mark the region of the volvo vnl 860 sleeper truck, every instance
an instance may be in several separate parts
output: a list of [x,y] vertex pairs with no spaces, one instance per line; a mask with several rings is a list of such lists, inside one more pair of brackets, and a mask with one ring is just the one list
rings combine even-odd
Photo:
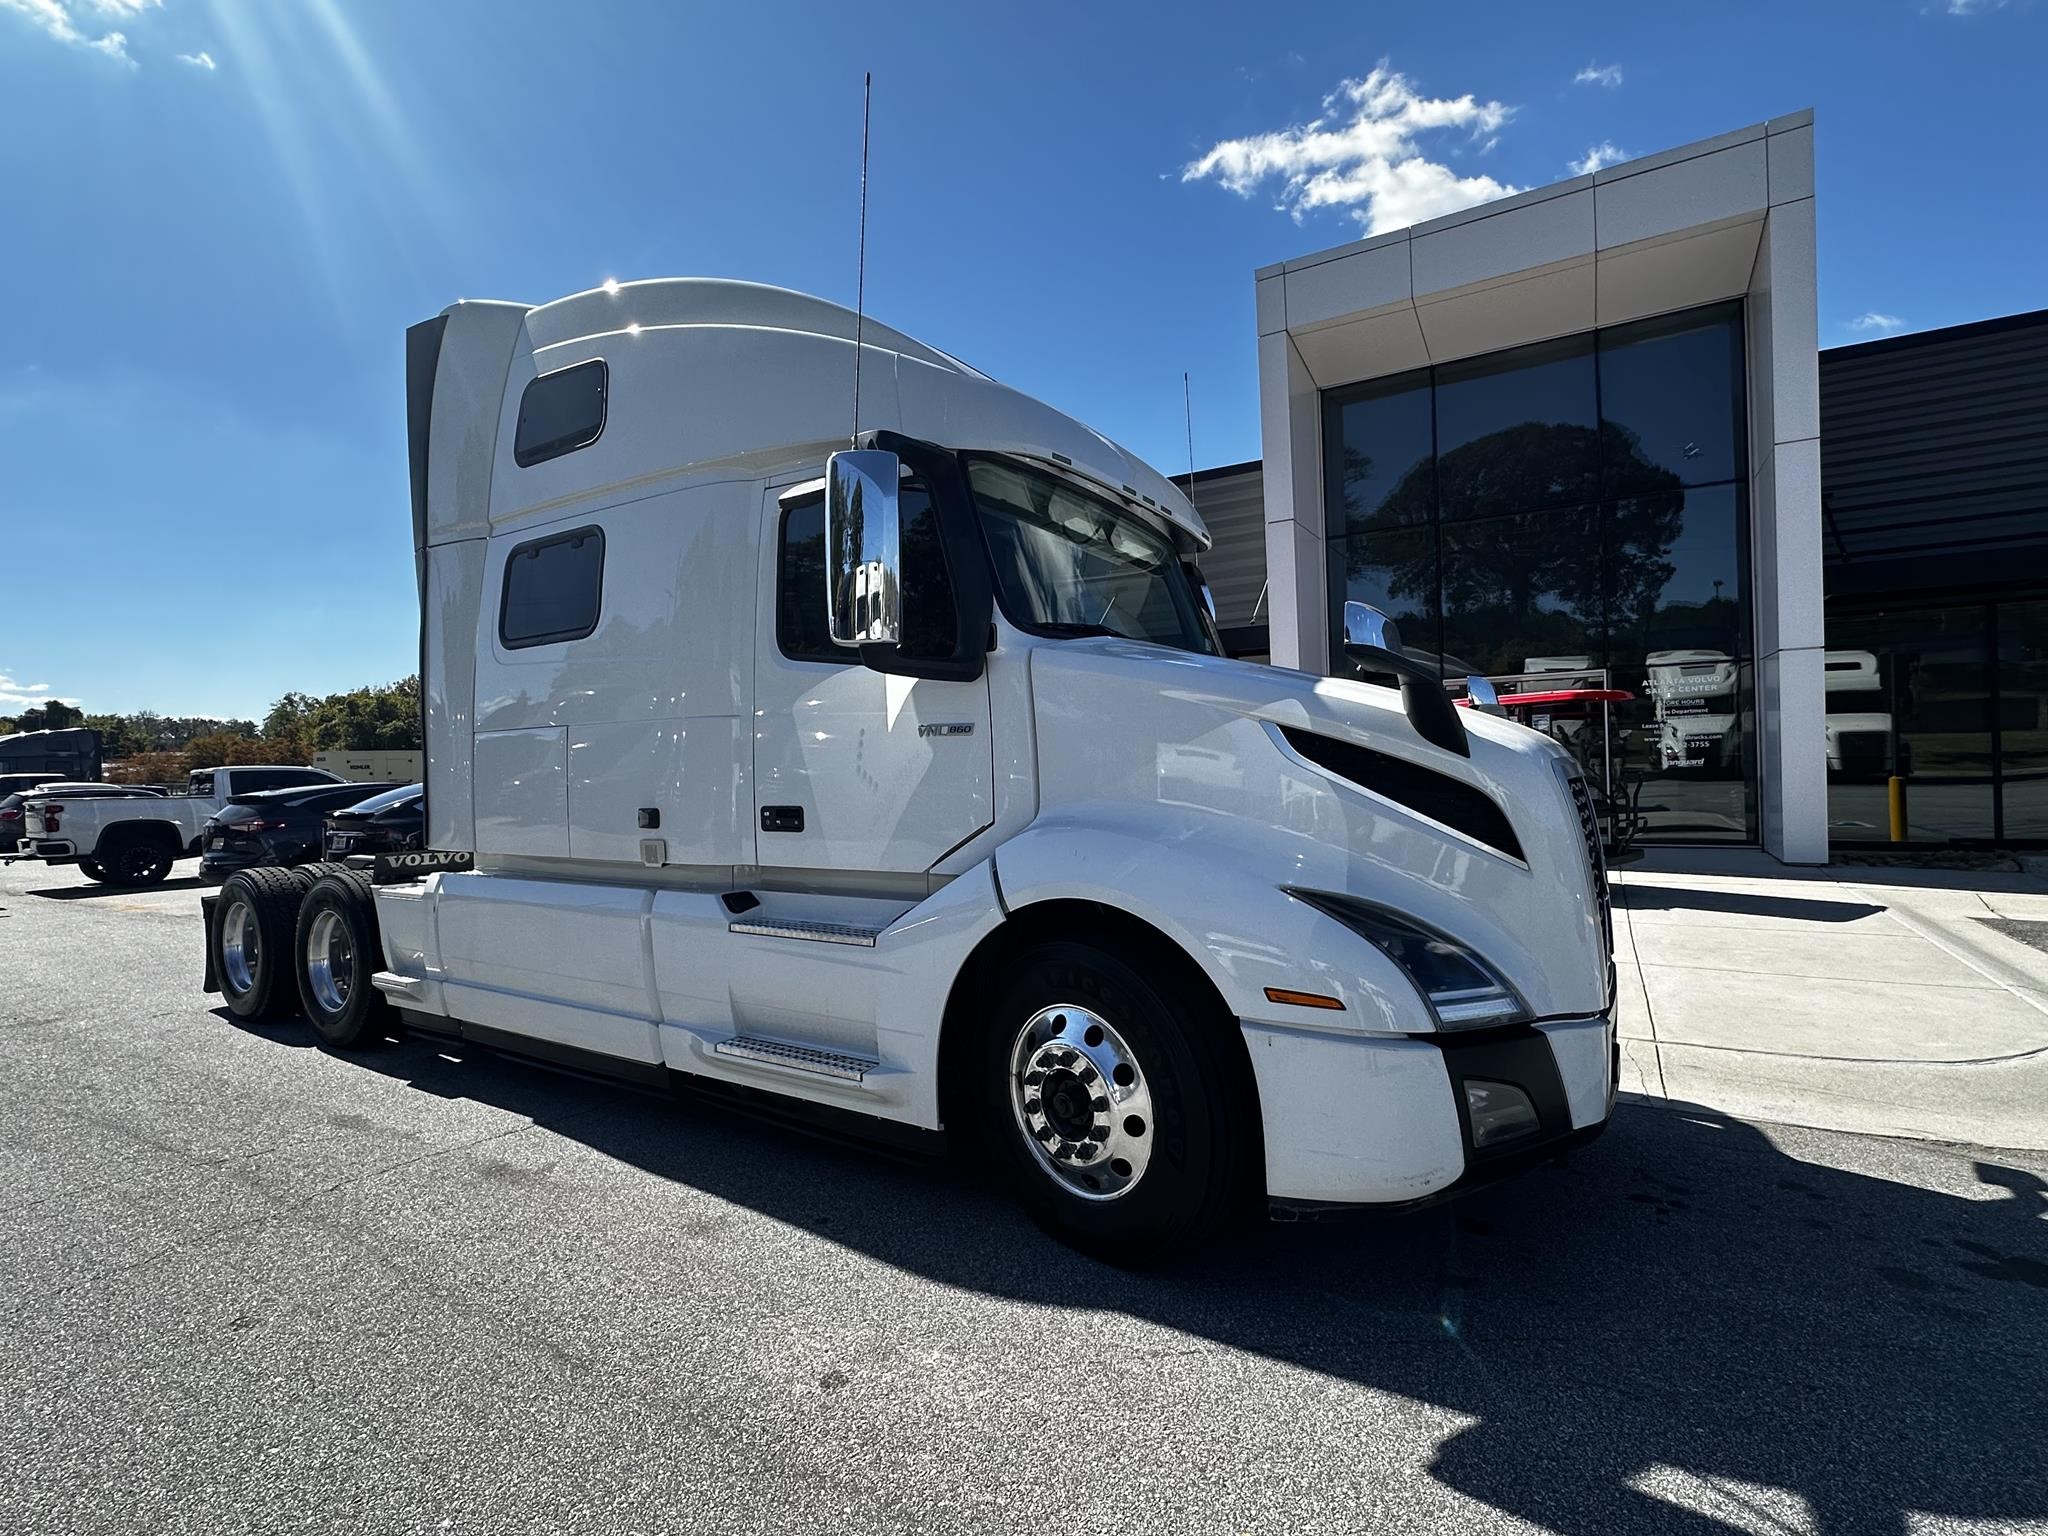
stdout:
[[1209,537],[1185,494],[1110,440],[933,348],[824,301],[746,282],[667,280],[609,286],[541,306],[462,301],[407,333],[408,414],[425,710],[426,851],[382,859],[375,874],[333,866],[239,873],[209,903],[208,968],[238,1016],[303,1010],[332,1047],[361,1045],[401,1025],[639,1080],[691,1083],[850,1127],[978,1145],[1037,1219],[1080,1246],[1131,1256],[1200,1239],[1247,1209],[1302,1214],[1436,1199],[1589,1140],[1609,1117],[1615,1081],[1610,924],[1593,803],[1568,756],[1540,734],[1451,700],[1370,609],[1346,612],[1352,654],[1403,681],[1397,690],[1222,657],[1193,566]]

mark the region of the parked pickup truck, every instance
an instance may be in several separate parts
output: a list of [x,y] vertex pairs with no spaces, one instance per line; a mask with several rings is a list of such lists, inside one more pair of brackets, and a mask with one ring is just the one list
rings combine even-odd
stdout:
[[297,785],[342,782],[339,776],[322,769],[268,766],[238,766],[197,770],[189,776],[186,794],[156,798],[40,796],[25,801],[21,854],[53,864],[77,864],[90,879],[115,886],[141,886],[164,880],[176,860],[198,856],[201,825],[238,794]]

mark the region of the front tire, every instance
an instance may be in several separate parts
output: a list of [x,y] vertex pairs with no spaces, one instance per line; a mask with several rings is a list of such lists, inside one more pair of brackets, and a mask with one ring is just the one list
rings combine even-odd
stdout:
[[1230,1046],[1232,1022],[1214,998],[1160,965],[1137,966],[1118,954],[1078,941],[1036,943],[1015,958],[998,982],[973,1052],[976,1118],[990,1158],[1017,1199],[1040,1224],[1064,1241],[1112,1262],[1142,1262],[1203,1242],[1246,1213],[1253,1195],[1260,1136],[1255,1094]]
[[301,869],[263,868],[240,870],[228,876],[214,909],[211,935],[215,973],[227,1006],[239,1018],[253,1021],[286,1018],[297,1008],[298,997],[293,978],[294,943],[299,906],[312,881]]
[[294,951],[298,988],[303,1012],[325,1045],[336,1050],[353,1050],[375,1042],[389,1032],[392,1008],[371,982],[381,951],[370,881],[359,871],[345,870],[322,877],[307,893],[299,912]]

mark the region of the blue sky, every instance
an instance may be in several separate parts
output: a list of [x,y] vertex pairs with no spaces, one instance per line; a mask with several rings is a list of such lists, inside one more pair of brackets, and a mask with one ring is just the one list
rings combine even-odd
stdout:
[[852,301],[861,70],[876,73],[868,262],[869,311],[1116,436],[1171,474],[1187,468],[1180,374],[1192,374],[1196,460],[1206,466],[1258,456],[1252,273],[1255,267],[1563,175],[1595,151],[1643,154],[1806,106],[1816,108],[1823,346],[2048,305],[2038,103],[2048,12],[2041,0],[1846,0],[1837,4],[1410,4],[703,7],[655,0],[0,0],[0,513],[0,714],[47,693],[97,709],[256,715],[287,688],[322,692],[405,675],[417,655],[402,415],[402,329],[461,296],[544,301],[616,277],[706,273],[764,280]]

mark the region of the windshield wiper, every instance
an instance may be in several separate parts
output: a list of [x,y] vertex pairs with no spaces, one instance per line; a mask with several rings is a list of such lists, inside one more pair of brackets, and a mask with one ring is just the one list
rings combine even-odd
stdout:
[[1060,621],[1042,621],[1032,626],[1036,633],[1062,638],[1093,637],[1134,638],[1121,632],[1100,624]]

